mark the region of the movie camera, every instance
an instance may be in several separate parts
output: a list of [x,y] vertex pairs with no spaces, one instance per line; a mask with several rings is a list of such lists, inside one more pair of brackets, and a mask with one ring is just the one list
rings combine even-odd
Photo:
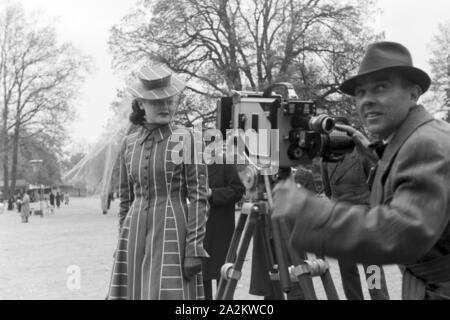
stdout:
[[[337,162],[347,153],[351,152],[354,147],[354,142],[348,135],[335,129],[336,119],[325,114],[317,114],[317,108],[314,101],[304,101],[299,99],[291,83],[278,83],[268,87],[264,92],[236,92],[230,97],[223,97],[218,104],[218,125],[224,137],[229,129],[237,129],[239,133],[236,139],[241,139],[245,147],[245,151],[248,156],[260,159],[269,159],[279,168],[288,168],[311,164],[314,158],[320,157],[326,162]],[[258,144],[247,143],[245,135],[250,130],[260,135]]]
[[221,277],[218,288],[216,298],[228,300],[232,298],[241,274],[244,261],[252,236],[254,247],[260,248],[256,254],[262,255],[261,261],[264,266],[258,266],[257,271],[269,284],[267,290],[272,293],[271,298],[284,299],[284,293],[289,294],[294,284],[298,284],[306,299],[317,299],[311,277],[320,277],[328,299],[338,299],[338,295],[330,274],[328,264],[322,256],[310,261],[306,253],[297,252],[289,245],[288,236],[292,226],[270,219],[273,203],[271,191],[277,180],[287,178],[292,168],[311,165],[314,158],[320,157],[324,162],[337,162],[354,149],[354,142],[347,134],[336,129],[337,119],[325,114],[318,114],[316,103],[299,99],[291,83],[278,83],[268,87],[264,92],[236,92],[230,97],[224,97],[218,103],[217,126],[229,141],[229,129],[233,132],[233,142],[238,150],[239,156],[243,155],[246,160],[246,164],[238,169],[240,177],[247,190],[244,204],[230,245],[225,263],[221,270]]

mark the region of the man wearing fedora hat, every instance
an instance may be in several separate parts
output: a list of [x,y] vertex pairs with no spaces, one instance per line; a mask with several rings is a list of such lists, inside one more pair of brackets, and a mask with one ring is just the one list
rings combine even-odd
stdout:
[[[374,168],[373,182],[369,208],[317,198],[290,179],[278,184],[274,191],[274,218],[292,220],[295,225],[290,239],[293,246],[299,250],[312,252],[364,264],[399,264],[403,273],[403,299],[450,299],[450,125],[443,121],[434,119],[418,102],[419,97],[428,90],[431,80],[425,72],[413,66],[411,55],[407,49],[400,44],[391,42],[377,42],[368,47],[357,75],[344,82],[340,87],[341,91],[354,97],[357,110],[370,133],[380,137],[382,143],[377,143],[378,165]],[[355,135],[354,141],[361,146],[368,143],[360,139],[361,135]]]

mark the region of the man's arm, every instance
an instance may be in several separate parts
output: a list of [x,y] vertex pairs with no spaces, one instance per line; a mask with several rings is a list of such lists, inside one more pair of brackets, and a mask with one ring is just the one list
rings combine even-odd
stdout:
[[369,148],[370,142],[364,135],[364,134],[358,131],[352,127],[347,125],[337,124],[336,129],[340,131],[345,132],[353,139],[356,148],[359,154],[368,161],[372,163],[376,163],[378,161],[378,157],[373,150]]
[[438,240],[449,222],[448,214],[450,170],[448,159],[448,151],[440,142],[427,140],[410,142],[399,151],[396,162],[386,183],[391,185],[394,197],[385,200],[385,204],[369,209],[363,206],[354,206],[344,203],[336,203],[326,199],[318,199],[304,190],[298,189],[292,179],[286,181],[276,187],[274,217],[291,219],[295,220],[295,226],[291,236],[291,242],[298,250],[311,252],[363,263],[386,264],[396,263],[405,264],[414,263],[428,253]]

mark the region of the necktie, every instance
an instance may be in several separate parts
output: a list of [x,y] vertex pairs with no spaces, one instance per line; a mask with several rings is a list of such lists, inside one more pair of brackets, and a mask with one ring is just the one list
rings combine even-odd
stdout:
[[[369,145],[369,148],[375,151],[379,159],[381,159],[387,146],[386,142],[381,141],[377,141]],[[374,180],[378,167],[378,163],[373,167],[371,169],[367,180],[367,184],[371,190]]]
[[382,141],[377,141],[369,145],[369,148],[375,151],[379,158],[380,159],[382,158],[387,145]]

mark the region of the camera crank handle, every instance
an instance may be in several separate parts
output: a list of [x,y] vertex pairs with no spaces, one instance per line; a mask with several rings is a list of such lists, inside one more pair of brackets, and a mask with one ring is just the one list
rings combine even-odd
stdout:
[[352,127],[347,125],[335,124],[335,129],[342,132],[347,133],[347,135],[351,137],[352,136],[358,131]]
[[[289,271],[289,267],[287,262],[287,258],[284,253],[286,248],[282,245],[284,240],[282,236],[280,222],[276,220],[273,220],[270,215],[269,220],[272,227],[272,232],[274,243],[275,254],[277,262],[278,267],[278,271],[280,282],[283,292],[287,293],[291,291],[291,285]],[[264,179],[267,195],[270,214],[273,210],[273,201],[270,183],[268,175],[264,175]]]

